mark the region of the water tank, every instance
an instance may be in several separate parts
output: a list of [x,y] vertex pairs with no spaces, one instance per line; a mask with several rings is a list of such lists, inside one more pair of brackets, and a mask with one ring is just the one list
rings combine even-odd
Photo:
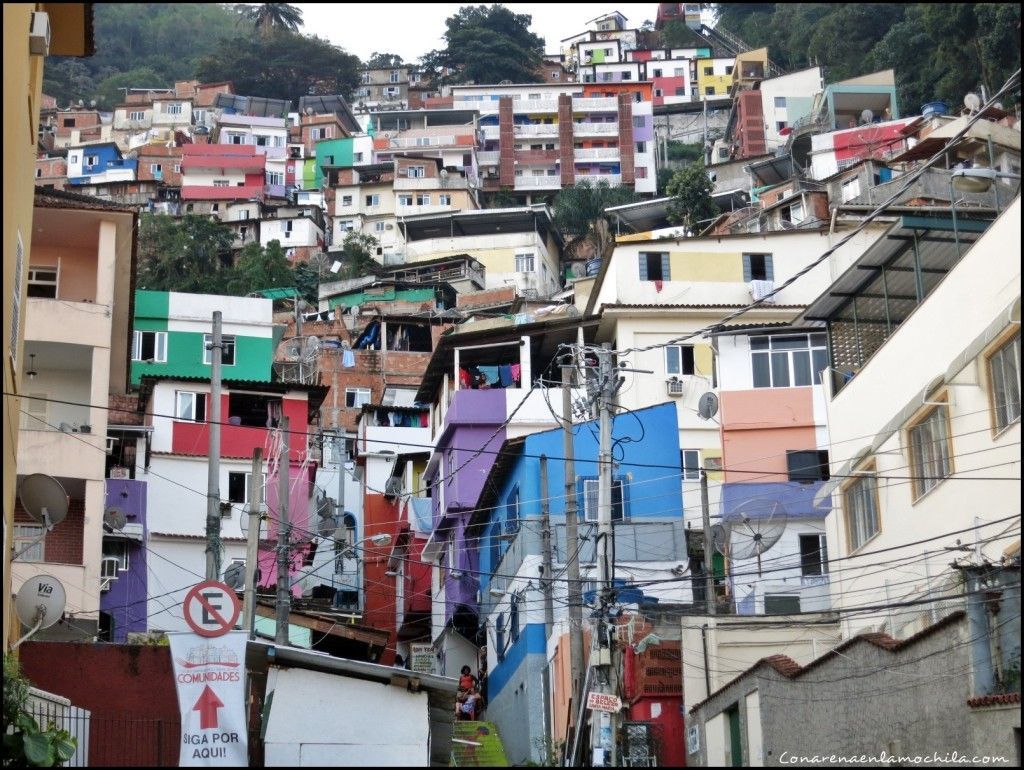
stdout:
[[598,275],[601,265],[601,258],[596,258],[587,261],[585,265],[585,275],[588,277],[593,277]]
[[948,108],[945,102],[941,101],[932,101],[921,106],[921,113],[923,117],[943,115],[947,113]]

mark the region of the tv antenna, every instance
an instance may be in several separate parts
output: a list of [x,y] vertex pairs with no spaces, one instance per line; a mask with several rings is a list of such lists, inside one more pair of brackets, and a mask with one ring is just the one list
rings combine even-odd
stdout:
[[[744,560],[756,557],[758,566],[758,577],[762,575],[761,555],[771,549],[778,541],[784,532],[788,518],[788,513],[780,501],[770,498],[753,498],[738,505],[730,515],[727,534],[728,554],[733,560]],[[722,554],[727,552],[719,548]]]
[[981,98],[975,92],[969,92],[964,96],[963,103],[964,105],[970,113],[977,112],[982,103]]
[[30,627],[29,631],[12,645],[12,649],[16,648],[40,629],[52,626],[62,617],[66,604],[66,593],[62,584],[57,578],[47,575],[39,575],[25,581],[17,595],[15,604],[17,616],[23,625]]
[[706,420],[714,417],[717,413],[719,405],[719,401],[717,396],[714,392],[708,391],[701,396],[698,402],[698,413],[700,417]]

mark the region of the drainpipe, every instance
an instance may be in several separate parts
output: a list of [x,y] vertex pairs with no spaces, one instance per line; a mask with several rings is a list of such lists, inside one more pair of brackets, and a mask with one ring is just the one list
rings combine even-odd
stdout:
[[701,632],[703,652],[704,670],[706,689],[706,693],[705,697],[710,697],[712,692],[711,687],[709,664],[709,655],[707,639],[708,624],[704,623],[701,628]]

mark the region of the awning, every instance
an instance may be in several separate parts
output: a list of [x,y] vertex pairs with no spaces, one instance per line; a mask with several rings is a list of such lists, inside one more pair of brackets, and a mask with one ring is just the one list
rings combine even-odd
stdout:
[[819,502],[815,499],[818,491],[823,485],[822,480],[808,483],[788,482],[775,482],[765,483],[745,482],[725,483],[722,488],[721,505],[721,515],[723,523],[732,523],[746,518],[755,519],[764,519],[770,516],[778,519],[822,519],[831,511],[831,496],[824,496]]

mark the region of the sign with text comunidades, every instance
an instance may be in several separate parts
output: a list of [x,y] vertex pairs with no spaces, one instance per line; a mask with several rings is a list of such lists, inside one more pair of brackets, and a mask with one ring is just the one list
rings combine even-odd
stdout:
[[181,739],[179,767],[223,767],[248,765],[247,724],[245,705],[245,655],[247,636],[246,631],[229,631],[215,637],[204,637],[188,632],[168,634],[181,716]]

